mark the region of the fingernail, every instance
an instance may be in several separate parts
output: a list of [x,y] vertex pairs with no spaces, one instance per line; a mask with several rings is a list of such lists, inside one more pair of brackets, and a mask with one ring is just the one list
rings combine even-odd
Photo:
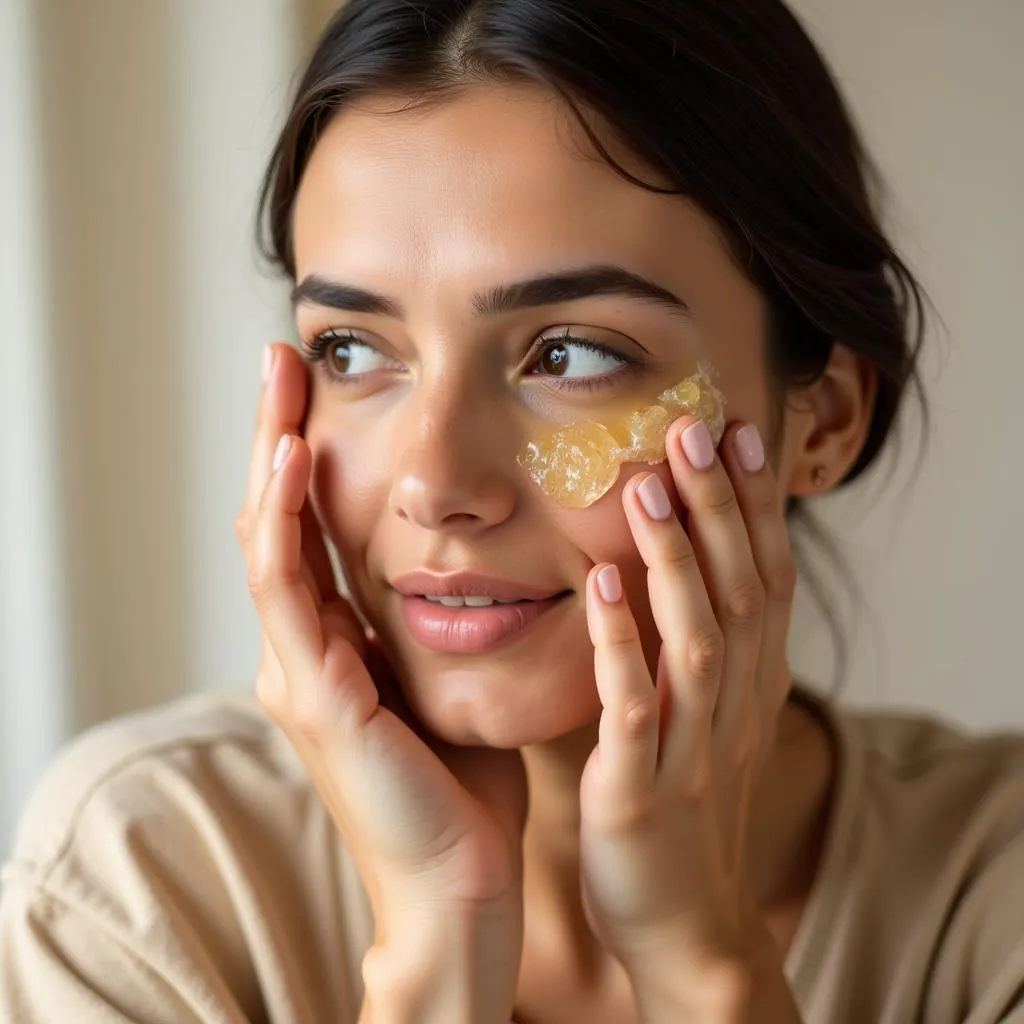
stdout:
[[292,438],[288,435],[282,435],[276,447],[273,460],[273,470],[276,471],[281,467],[287,456],[291,446]]
[[749,423],[735,433],[734,444],[738,459],[743,469],[749,473],[757,473],[763,468],[765,461],[765,454],[763,444],[758,429],[755,424]]
[[644,509],[650,518],[657,521],[667,520],[672,515],[672,506],[667,492],[660,478],[652,474],[644,479],[637,487],[637,494]]
[[605,603],[614,604],[622,598],[622,588],[620,575],[616,566],[608,565],[600,570],[597,576],[597,585],[601,598]]
[[681,441],[684,452],[693,467],[698,470],[705,470],[711,466],[714,460],[714,448],[709,430],[703,421],[698,421],[682,432]]
[[274,357],[273,348],[269,345],[265,345],[262,352],[261,375],[264,382],[268,380],[272,370]]

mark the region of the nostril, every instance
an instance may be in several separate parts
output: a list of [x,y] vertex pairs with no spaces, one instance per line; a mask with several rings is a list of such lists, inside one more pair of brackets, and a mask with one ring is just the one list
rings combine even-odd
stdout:
[[458,512],[456,513],[451,513],[443,517],[442,524],[447,525],[473,524],[481,518],[473,513]]

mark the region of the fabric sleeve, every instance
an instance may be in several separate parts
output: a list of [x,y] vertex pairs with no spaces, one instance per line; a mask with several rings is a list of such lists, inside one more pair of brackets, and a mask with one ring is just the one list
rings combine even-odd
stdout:
[[1015,836],[987,861],[966,872],[965,885],[959,901],[951,910],[947,931],[934,962],[925,1021],[941,1024],[1024,1024],[1024,837],[1024,833]]
[[47,768],[23,808],[9,859],[0,870],[0,1024],[353,1024],[362,1004],[361,963],[372,940],[372,914],[356,872],[297,755],[262,715],[243,714],[236,701],[216,703],[205,696],[105,724],[75,739]]
[[[194,965],[173,961],[162,964],[147,961],[139,951],[119,936],[109,921],[89,909],[14,879],[6,882],[0,912],[0,946],[3,952],[0,968],[0,1020],[14,1024],[51,1024],[63,1021],[87,1024],[209,1024],[213,1021],[237,1024],[247,1019],[217,979],[196,977]],[[210,998],[219,987],[224,998]]]
[[[0,1023],[15,1024],[233,1024],[316,1020],[292,995],[294,987],[278,965],[276,931],[265,923],[275,904],[255,888],[268,873],[265,862],[249,854],[268,845],[259,831],[245,828],[248,790],[236,781],[263,746],[228,737],[206,741],[152,738],[135,723],[115,723],[76,740],[53,760],[23,808],[10,857],[0,870]],[[262,956],[263,977],[257,975],[255,956]],[[171,729],[158,719],[153,728]]]

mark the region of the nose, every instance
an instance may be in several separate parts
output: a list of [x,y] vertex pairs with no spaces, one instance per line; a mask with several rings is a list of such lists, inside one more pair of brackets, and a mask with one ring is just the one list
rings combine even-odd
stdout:
[[499,525],[511,516],[517,500],[516,466],[511,424],[502,422],[492,403],[469,400],[448,390],[411,403],[393,443],[393,473],[388,506],[398,517],[427,530],[473,533]]

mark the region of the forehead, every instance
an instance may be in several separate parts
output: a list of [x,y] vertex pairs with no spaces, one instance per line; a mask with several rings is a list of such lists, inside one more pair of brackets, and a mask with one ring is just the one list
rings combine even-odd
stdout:
[[[597,153],[568,107],[554,95],[529,85],[478,86],[426,107],[403,109],[403,98],[366,98],[338,113],[319,141],[303,177],[294,212],[293,235],[298,276],[339,267],[397,278],[408,274],[473,279],[499,269],[502,277],[515,271],[587,261],[628,262],[637,273],[663,274],[666,256],[679,257],[681,238],[692,255],[715,248],[724,257],[723,245],[712,225],[685,200],[653,193],[624,179]],[[602,141],[631,173],[662,186],[653,174],[603,132]]]

